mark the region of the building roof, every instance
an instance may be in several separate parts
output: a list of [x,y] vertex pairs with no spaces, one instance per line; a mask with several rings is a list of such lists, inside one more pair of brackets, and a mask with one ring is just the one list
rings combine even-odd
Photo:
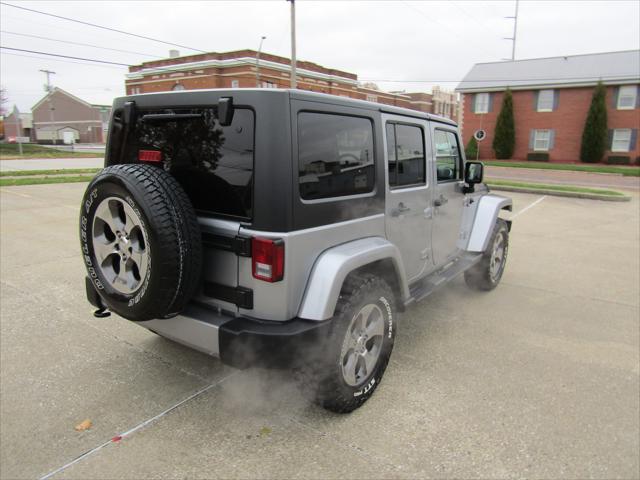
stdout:
[[40,105],[56,92],[59,92],[67,96],[75,101],[80,103],[88,107],[95,107],[95,105],[92,105],[85,101],[62,89],[58,87],[53,87],[49,92],[32,107],[32,111],[36,110]]
[[462,92],[492,91],[503,90],[507,87],[514,89],[525,89],[545,87],[572,87],[593,85],[600,81],[610,84],[640,83],[640,50],[625,51],[566,56],[475,64],[455,90]]

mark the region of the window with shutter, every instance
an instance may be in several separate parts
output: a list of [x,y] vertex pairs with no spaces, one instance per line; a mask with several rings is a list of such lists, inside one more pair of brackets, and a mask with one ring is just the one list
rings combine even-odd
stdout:
[[533,150],[536,151],[545,151],[545,152],[550,150],[551,136],[551,130],[534,130],[533,146]]
[[483,114],[489,112],[489,93],[477,93],[475,96],[475,113]]
[[631,138],[631,129],[615,129],[613,132],[613,136],[612,140],[611,149],[612,152],[628,152],[629,150]]
[[554,103],[554,90],[550,89],[551,90],[540,90],[538,95],[537,102],[537,112],[549,112],[553,111]]
[[634,109],[636,104],[637,88],[635,85],[620,86],[618,93],[617,109],[621,110],[628,109]]

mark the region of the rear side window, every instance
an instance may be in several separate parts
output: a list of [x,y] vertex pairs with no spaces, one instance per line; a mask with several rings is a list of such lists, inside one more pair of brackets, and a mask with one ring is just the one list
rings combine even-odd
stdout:
[[[136,121],[128,136],[126,154],[126,162],[137,163],[140,150],[157,150],[161,152],[162,164],[182,185],[195,208],[203,212],[252,219],[253,207],[254,127],[254,112],[245,108],[235,108],[232,126],[221,127],[211,108],[191,108],[187,109],[167,109],[137,112]],[[173,121],[144,121],[144,114],[188,114],[195,118],[183,118]]]
[[301,112],[298,116],[298,151],[300,195],[302,199],[309,200],[345,196],[372,192],[375,185],[373,128],[371,120],[367,118],[323,113]]
[[388,162],[389,184],[391,188],[397,187],[410,186],[425,184],[425,153],[423,135],[421,127],[409,125],[392,123],[387,123],[386,128]]
[[438,182],[444,182],[458,179],[461,171],[461,157],[456,135],[452,131],[435,130],[436,161],[437,171],[437,178]]

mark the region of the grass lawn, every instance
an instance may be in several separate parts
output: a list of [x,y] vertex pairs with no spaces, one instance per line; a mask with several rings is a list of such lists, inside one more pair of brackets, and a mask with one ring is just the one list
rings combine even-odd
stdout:
[[93,177],[90,175],[83,175],[81,176],[54,176],[11,178],[0,178],[0,187],[43,184],[68,183],[89,182]]
[[33,144],[22,144],[23,155],[19,155],[19,148],[17,144],[0,143],[0,159],[3,160],[19,159],[40,158],[65,158],[78,157],[82,158],[95,157],[104,157],[104,153],[99,153],[91,152],[87,153],[63,151],[58,150]]
[[490,160],[481,162],[488,166],[537,169],[553,170],[576,171],[598,173],[608,173],[621,174],[625,176],[640,176],[640,167],[630,166],[623,166],[601,165],[600,164],[592,165],[561,164],[541,162],[515,162],[507,161]]
[[487,179],[486,183],[490,186],[494,186],[498,187],[500,186],[520,188],[545,190],[563,192],[567,192],[591,194],[610,196],[625,196],[624,194],[618,191],[594,188],[589,188],[576,186],[560,185],[539,184],[535,183],[518,182],[498,180]]
[[31,176],[54,175],[65,175],[90,174],[94,174],[101,170],[98,168],[82,168],[80,169],[63,169],[41,170],[30,170],[8,171],[0,172],[0,177],[22,177]]

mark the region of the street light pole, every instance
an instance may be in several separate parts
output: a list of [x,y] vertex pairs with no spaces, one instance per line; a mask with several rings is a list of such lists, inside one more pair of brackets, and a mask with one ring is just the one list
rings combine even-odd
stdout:
[[291,67],[292,65],[291,74],[291,88],[296,90],[297,86],[296,63],[296,50],[295,15],[295,0],[286,0],[291,2]]
[[266,36],[262,36],[260,41],[259,48],[257,53],[256,62],[256,87],[260,89],[260,66],[259,64],[260,60],[260,56],[263,43],[263,42],[266,38]]

